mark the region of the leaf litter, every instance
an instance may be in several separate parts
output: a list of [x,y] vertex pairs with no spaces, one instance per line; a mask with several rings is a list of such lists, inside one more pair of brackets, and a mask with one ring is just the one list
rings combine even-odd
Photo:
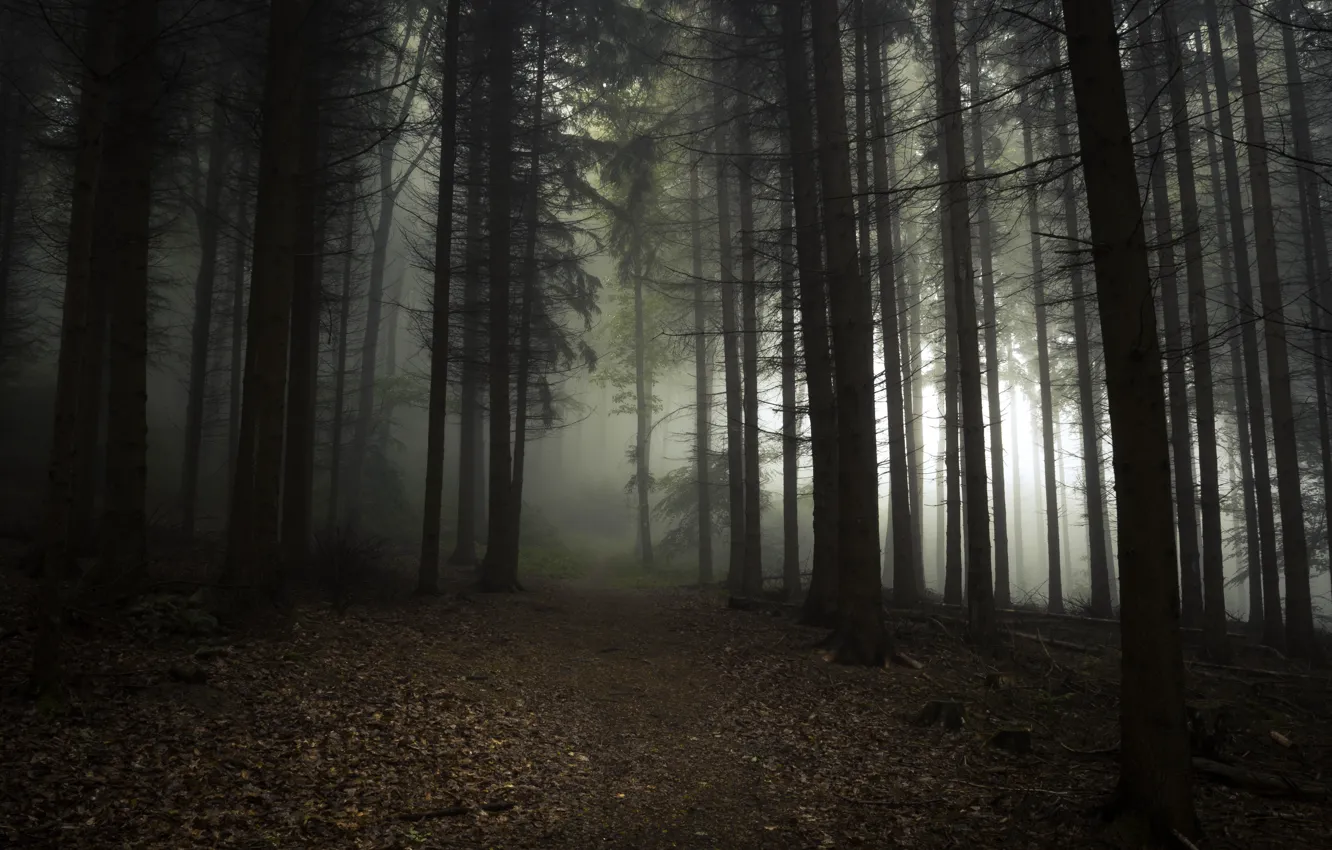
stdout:
[[[341,613],[309,605],[281,635],[156,639],[106,627],[71,641],[72,694],[67,708],[53,713],[20,697],[32,636],[20,630],[1,643],[0,760],[0,846],[79,848],[345,847],[664,848],[969,847],[1039,848],[1109,846],[1095,809],[1113,787],[1117,705],[1116,656],[1092,657],[1019,640],[1002,663],[977,657],[937,619],[892,618],[898,641],[923,668],[855,669],[827,665],[814,645],[823,633],[777,618],[728,610],[723,597],[691,590],[607,590],[550,582],[521,595],[446,597]],[[1192,695],[1233,704],[1226,748],[1246,764],[1326,782],[1332,773],[1326,679],[1264,680],[1259,694],[1242,675],[1191,677]],[[1209,848],[1325,848],[1330,804],[1270,798],[1200,780],[1196,794]],[[960,728],[918,724],[920,709],[935,699],[962,704]],[[1030,731],[1030,746],[1014,752],[990,743],[1004,730]]]

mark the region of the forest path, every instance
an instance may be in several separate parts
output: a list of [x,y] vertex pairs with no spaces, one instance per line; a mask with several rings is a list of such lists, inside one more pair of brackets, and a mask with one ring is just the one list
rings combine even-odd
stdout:
[[[1115,743],[1114,659],[1032,652],[1005,665],[1009,687],[986,688],[987,664],[931,624],[899,621],[893,628],[924,670],[846,668],[826,663],[812,645],[823,634],[762,613],[729,611],[721,594],[682,589],[631,590],[599,584],[532,580],[526,593],[478,594],[466,589],[471,575],[451,575],[448,594],[334,611],[323,605],[304,607],[289,632],[187,638],[103,628],[71,637],[68,654],[74,688],[68,710],[53,714],[19,695],[31,647],[25,631],[0,645],[0,846],[45,848],[510,848],[747,850],[751,848],[914,847],[1055,848],[1105,846],[1092,810],[1114,783],[1114,760],[1071,756]],[[1269,802],[1207,783],[1197,791],[1210,849],[1325,847],[1326,812],[1311,804]],[[920,728],[912,721],[926,700],[957,698],[967,705],[964,729]],[[985,744],[995,730],[1019,725],[1032,729],[1032,753],[1016,755]],[[1294,728],[1269,712],[1252,723],[1259,737],[1234,744],[1237,753],[1260,750],[1269,728]],[[1286,689],[1286,700],[1325,706],[1319,694]],[[1316,728],[1306,726],[1301,740],[1320,741]]]

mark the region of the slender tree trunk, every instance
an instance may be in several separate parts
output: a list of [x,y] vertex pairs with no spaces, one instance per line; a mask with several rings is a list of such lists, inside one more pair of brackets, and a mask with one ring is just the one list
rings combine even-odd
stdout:
[[354,205],[348,205],[345,214],[345,228],[343,236],[342,281],[340,296],[336,360],[334,370],[334,388],[332,409],[330,477],[326,527],[331,530],[335,528],[339,517],[344,430],[346,392],[346,379],[348,368],[349,331],[352,288],[352,269],[355,244],[354,233],[355,216]]
[[[250,231],[247,212],[247,191],[244,186],[250,175],[251,151],[247,144],[243,149],[240,167],[240,183],[235,190],[236,200],[235,236],[231,272],[230,360],[228,378],[227,481],[227,504],[230,505],[234,488],[238,454],[243,376],[246,264],[249,248]],[[344,326],[342,339],[346,339]]]
[[650,418],[650,399],[652,391],[652,381],[647,373],[646,354],[646,338],[643,278],[640,270],[636,268],[634,276],[634,348],[636,416],[635,469],[635,483],[637,499],[637,526],[638,554],[641,564],[649,570],[653,564],[650,515],[649,489],[650,475],[649,463],[651,423]]
[[793,219],[791,179],[789,162],[783,163],[780,176],[780,199],[781,329],[782,449],[783,474],[783,589],[786,600],[798,601],[801,588],[800,567],[798,500],[799,424],[797,413],[796,378],[795,276]]
[[[1263,615],[1263,593],[1257,506],[1255,500],[1253,462],[1249,444],[1248,409],[1242,349],[1239,335],[1231,333],[1229,342],[1230,362],[1230,382],[1234,406],[1234,418],[1239,450],[1240,485],[1245,527],[1245,560],[1247,577],[1249,629],[1261,635]],[[1213,213],[1219,250],[1225,317],[1237,326],[1242,322],[1235,308],[1233,273],[1226,210],[1225,186],[1221,177],[1211,99],[1205,74],[1198,77],[1202,95],[1203,114],[1213,201]],[[1206,55],[1202,34],[1195,34],[1197,54]]]
[[[448,563],[459,566],[477,565],[477,529],[484,526],[479,517],[479,507],[482,503],[483,478],[481,382],[483,354],[482,349],[482,268],[483,260],[482,221],[484,213],[482,195],[485,149],[478,129],[469,146],[467,172],[465,258],[462,314],[463,327],[460,399],[459,456],[456,541]],[[481,87],[476,87],[471,99],[468,124],[475,128],[483,127],[486,106]],[[481,62],[482,52],[479,47],[473,49],[473,62]]]
[[[449,357],[449,334],[452,258],[452,233],[457,135],[458,52],[461,10],[461,0],[448,0],[445,12],[443,54],[443,72],[440,91],[442,100],[439,107],[440,135],[440,163],[437,189],[433,281],[431,293],[431,367],[422,540],[416,590],[419,595],[435,595],[439,590],[438,584],[447,407]],[[460,447],[460,456],[465,453],[465,447]]]
[[[73,552],[86,557],[96,556],[100,550],[98,496],[105,493],[103,429],[106,424],[110,285],[92,285],[87,295],[83,344],[78,381],[77,461],[71,480],[70,542]],[[117,247],[118,216],[116,198],[112,192],[100,192],[95,204],[96,228],[92,246],[91,273],[94,281],[112,277]]]
[[856,218],[858,241],[858,251],[862,278],[867,281],[873,280],[872,251],[870,239],[874,202],[870,181],[870,135],[868,121],[868,88],[867,73],[865,0],[852,0],[850,12],[854,17],[853,38],[854,83],[855,95],[855,134],[852,139],[855,155],[855,186],[859,203]]
[[319,344],[319,317],[323,272],[322,194],[324,175],[320,159],[322,150],[319,99],[321,92],[320,56],[314,55],[319,48],[321,8],[315,5],[303,28],[311,56],[306,65],[301,104],[299,196],[296,205],[296,257],[293,271],[287,394],[281,541],[285,568],[291,574],[300,574],[305,568],[313,535],[313,486]]
[[1120,59],[1113,0],[1064,0],[1063,6],[1091,226],[1113,440],[1123,562],[1120,778],[1113,807],[1143,823],[1157,841],[1169,841],[1177,834],[1196,839],[1199,828],[1193,810],[1189,740],[1184,711],[1184,674],[1177,613],[1178,595],[1173,538],[1165,398],[1151,282]]
[[[1306,231],[1304,242],[1306,267],[1310,273],[1311,322],[1314,341],[1314,359],[1319,448],[1325,518],[1324,545],[1332,555],[1332,433],[1329,428],[1330,419],[1327,384],[1327,369],[1322,357],[1325,345],[1326,314],[1332,307],[1332,272],[1330,268],[1328,240],[1324,219],[1318,174],[1306,165],[1299,170],[1299,183],[1304,193],[1302,216]],[[1295,43],[1294,0],[1283,0],[1281,15],[1289,24],[1282,27],[1283,47],[1297,156],[1302,163],[1312,162],[1314,158],[1303,79]]]
[[953,260],[952,277],[948,284],[956,299],[955,317],[959,354],[959,378],[962,413],[967,519],[967,591],[968,625],[970,640],[987,649],[995,638],[994,589],[992,584],[988,502],[985,469],[985,431],[980,369],[980,342],[977,321],[971,251],[963,130],[961,118],[960,60],[956,38],[957,3],[953,0],[934,0],[932,22],[937,42],[942,132],[944,147],[946,202]]
[[[1081,268],[1075,259],[1071,269],[1071,297],[1074,309],[1074,328],[1085,483],[1091,586],[1091,612],[1093,616],[1107,618],[1112,616],[1112,606],[1109,565],[1106,555],[1102,477],[1091,368],[1090,333]],[[1073,246],[1079,243],[1078,205],[1073,175],[1069,170],[1064,177],[1063,194],[1066,237]],[[1071,155],[1069,137],[1062,129],[1067,126],[1066,105],[1066,89],[1062,83],[1056,87],[1055,118],[1059,133],[1059,154],[1067,160]]]
[[514,100],[513,81],[513,57],[517,23],[508,4],[494,3],[489,12],[489,50],[490,112],[489,236],[490,252],[489,311],[489,425],[490,439],[488,545],[482,568],[481,587],[489,592],[518,590],[516,529],[510,527],[511,428],[509,343],[510,309],[513,131]]
[[913,607],[918,603],[919,590],[916,577],[911,504],[904,397],[910,391],[904,391],[900,344],[901,336],[898,320],[898,296],[892,252],[892,210],[886,199],[891,190],[888,174],[887,128],[883,107],[884,88],[881,64],[877,49],[869,66],[869,84],[873,94],[870,106],[873,133],[874,187],[879,199],[873,205],[879,250],[877,258],[880,305],[881,336],[883,341],[889,458],[893,579],[893,604],[899,607]]
[[96,202],[101,174],[105,127],[108,110],[107,76],[116,63],[116,35],[111,26],[109,0],[99,0],[86,12],[88,38],[83,46],[85,69],[82,76],[77,117],[77,146],[74,161],[70,215],[65,254],[65,275],[52,442],[42,529],[43,570],[38,592],[38,624],[30,683],[40,697],[59,699],[63,678],[61,633],[64,610],[62,582],[69,568],[73,475],[78,462],[79,382],[87,329]]
[[[738,96],[737,110],[738,176],[742,293],[742,352],[744,427],[744,557],[741,588],[746,596],[757,597],[762,593],[762,539],[760,523],[761,491],[760,464],[760,430],[758,420],[758,380],[759,338],[758,301],[754,239],[754,224],[750,122],[747,97],[743,93]],[[749,77],[746,66],[744,89]],[[742,50],[750,45],[747,39]]]
[[[976,218],[979,240],[983,307],[986,383],[989,419],[988,424],[993,495],[994,547],[994,600],[997,607],[1008,608],[1011,604],[1011,584],[1004,460],[1003,425],[997,338],[997,317],[993,263],[993,242],[987,189],[983,186],[978,195]],[[970,39],[969,63],[972,110],[972,160],[978,176],[987,174],[984,124],[977,103],[981,96],[981,78],[978,48],[979,32]],[[978,11],[973,0],[972,11],[974,17]]]
[[[1018,430],[1019,421],[1016,416],[1018,393],[1016,386],[1010,382],[1008,395],[1010,408],[1013,412],[1010,422],[1010,433],[1013,449],[1013,483],[1011,492],[1014,524],[1014,573],[1012,577],[1012,583],[1014,587],[1024,590],[1029,588],[1025,574],[1026,553],[1023,536],[1021,481],[1022,458],[1021,450],[1022,440]],[[1013,359],[1013,335],[1009,333],[1007,359],[1010,364]]]
[[299,192],[300,146],[300,106],[306,47],[302,31],[311,0],[273,5],[269,21],[268,66],[263,99],[263,124],[255,214],[251,293],[240,430],[225,563],[217,583],[222,592],[221,608],[253,598],[258,590],[281,591],[279,524],[286,376],[293,273],[295,264],[295,213]]
[[1179,291],[1165,149],[1159,110],[1162,100],[1155,67],[1157,52],[1152,45],[1154,35],[1150,20],[1144,17],[1138,33],[1143,101],[1147,105],[1145,121],[1149,152],[1150,182],[1161,306],[1164,323],[1165,354],[1177,530],[1181,580],[1182,623],[1185,628],[1198,628],[1202,621],[1203,601],[1187,383],[1187,355],[1180,316]]
[[1265,132],[1251,13],[1246,5],[1235,4],[1234,15],[1242,88],[1258,273],[1263,305],[1263,327],[1267,353],[1267,373],[1272,411],[1273,439],[1278,477],[1278,493],[1282,524],[1282,550],[1287,608],[1286,613],[1285,648],[1289,656],[1316,661],[1322,655],[1314,631],[1307,546],[1292,392],[1279,264],[1277,252]]
[[800,326],[804,354],[812,450],[813,522],[814,538],[811,581],[802,612],[802,621],[809,625],[834,626],[838,588],[838,472],[837,415],[833,395],[833,376],[824,284],[817,176],[813,161],[816,151],[807,70],[802,0],[783,0],[781,7],[782,50],[788,115],[789,146],[799,272]]
[[151,231],[151,184],[157,96],[157,0],[129,0],[121,7],[120,70],[104,154],[104,180],[99,189],[115,198],[117,211],[109,300],[108,404],[105,500],[101,528],[99,571],[84,581],[86,586],[135,586],[142,577],[146,555],[148,273]]
[[1057,442],[1058,480],[1057,485],[1059,508],[1059,520],[1063,545],[1063,557],[1062,586],[1072,586],[1073,561],[1071,545],[1072,537],[1069,526],[1071,512],[1068,499],[1067,472],[1064,452],[1063,429],[1056,423]]
[[[946,488],[946,544],[944,598],[946,604],[960,605],[963,601],[963,540],[965,519],[963,511],[963,467],[960,455],[959,396],[957,297],[953,281],[955,260],[947,186],[941,188],[940,207],[940,233],[942,277],[941,291],[944,313],[944,388],[945,408],[942,426],[945,437],[944,465]],[[945,178],[947,153],[942,139],[942,125],[940,121],[939,136],[940,181]],[[935,69],[941,76],[940,64],[936,53]]]
[[1226,70],[1215,0],[1205,0],[1204,5],[1217,101],[1231,233],[1239,311],[1235,317],[1240,327],[1244,364],[1250,452],[1253,468],[1253,485],[1259,521],[1259,540],[1263,598],[1262,627],[1263,643],[1276,649],[1284,645],[1276,545],[1275,519],[1267,448],[1268,440],[1258,348],[1249,254],[1249,236],[1247,232],[1233,124],[1229,77]]
[[698,563],[700,588],[713,582],[712,514],[709,472],[711,465],[711,405],[710,384],[711,364],[708,356],[706,295],[704,278],[699,167],[699,157],[707,155],[705,150],[690,162],[690,211],[693,287],[695,377],[695,462],[697,494]]
[[1224,663],[1230,659],[1225,603],[1225,584],[1213,375],[1207,287],[1204,270],[1204,257],[1182,53],[1176,34],[1164,8],[1160,12],[1163,36],[1169,59],[1169,85],[1177,176],[1183,229],[1197,419],[1202,530],[1203,636],[1208,655]]
[[[515,379],[515,411],[513,465],[509,501],[511,513],[509,525],[515,563],[518,556],[522,514],[522,502],[527,446],[529,387],[533,356],[532,349],[533,321],[540,307],[541,295],[537,252],[540,222],[542,134],[545,130],[544,104],[546,71],[547,0],[541,0],[537,25],[537,62],[533,100],[534,108],[533,129],[530,150],[529,194],[525,206],[525,238],[519,337],[519,357]],[[650,515],[647,507],[648,463],[646,455],[648,443],[642,439],[639,466],[640,529],[644,564],[651,566],[652,560]],[[650,383],[639,396],[640,416],[640,434],[646,433],[644,400],[651,395]],[[636,315],[642,317],[641,288],[637,288]],[[646,349],[640,344],[639,376],[645,373],[641,356]],[[636,276],[636,287],[641,287],[641,276]],[[640,326],[639,341],[643,339]]]
[[[738,594],[743,590],[745,531],[743,436],[743,407],[739,355],[736,338],[735,283],[730,213],[729,174],[726,137],[724,127],[729,118],[726,109],[726,87],[718,83],[713,85],[714,141],[718,227],[719,275],[721,281],[723,358],[724,366],[730,537],[727,585],[729,592]],[[714,23],[716,31],[721,32],[723,3],[717,0],[714,4]]]
[[212,111],[207,173],[204,197],[194,211],[200,235],[200,258],[194,293],[195,305],[191,338],[191,351],[181,496],[182,532],[187,536],[194,536],[196,520],[196,511],[207,377],[207,363],[212,325],[212,310],[217,267],[222,193],[227,172],[231,138],[221,93],[228,87],[231,75],[225,70],[220,73]]
[[840,46],[837,0],[814,0],[812,18],[817,124],[819,132],[818,160],[822,179],[836,400],[838,445],[838,632],[833,656],[842,663],[882,665],[888,656],[889,638],[883,620],[882,588],[879,565],[877,475],[874,414],[873,333],[870,290],[858,264]]

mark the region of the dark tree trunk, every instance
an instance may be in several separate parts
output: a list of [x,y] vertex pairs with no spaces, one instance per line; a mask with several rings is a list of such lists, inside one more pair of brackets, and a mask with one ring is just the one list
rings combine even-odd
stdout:
[[791,200],[791,179],[789,163],[783,163],[780,179],[780,196],[781,332],[783,533],[783,593],[788,601],[797,601],[801,590],[798,506],[798,480],[799,440],[796,389],[796,357],[794,236]]
[[887,657],[890,644],[883,617],[882,588],[879,567],[877,469],[874,411],[873,336],[870,289],[860,270],[856,248],[856,220],[851,188],[850,165],[838,23],[838,0],[814,0],[812,17],[817,123],[819,134],[818,160],[822,179],[834,368],[838,443],[838,632],[834,640],[836,660],[846,663],[882,665]]
[[345,215],[342,279],[339,307],[338,331],[336,357],[334,369],[334,388],[332,408],[330,474],[326,527],[330,530],[336,527],[339,515],[345,415],[347,363],[348,359],[350,313],[352,289],[352,271],[355,243],[355,206],[348,205]]
[[440,163],[437,189],[433,281],[431,293],[431,316],[430,385],[422,540],[416,590],[418,594],[433,595],[439,592],[438,584],[448,386],[450,305],[452,261],[452,232],[457,134],[458,49],[461,9],[460,0],[448,0],[445,13],[440,113]]
[[879,250],[877,258],[880,305],[881,336],[883,341],[889,458],[893,579],[893,603],[899,607],[913,607],[918,600],[910,495],[910,471],[908,463],[900,341],[897,285],[892,253],[892,209],[886,200],[892,188],[888,174],[889,155],[886,142],[886,123],[882,104],[884,93],[882,69],[877,48],[869,67],[869,84],[873,94],[870,107],[873,129],[874,188],[878,199],[873,205]]
[[1258,273],[1262,299],[1263,326],[1267,356],[1267,378],[1271,404],[1279,502],[1282,524],[1282,549],[1287,608],[1286,613],[1285,648],[1289,656],[1316,661],[1322,657],[1313,622],[1308,553],[1305,528],[1294,408],[1283,305],[1283,297],[1273,215],[1273,208],[1252,17],[1247,5],[1235,4],[1234,15],[1242,88]]
[[[243,149],[240,168],[240,183],[235,190],[236,204],[235,234],[231,273],[230,359],[228,377],[227,458],[227,505],[231,504],[238,453],[243,379],[246,275],[246,263],[249,252],[249,239],[250,231],[247,210],[248,191],[243,187],[250,176],[251,152],[247,144]],[[345,321],[340,339],[345,341]]]
[[737,102],[738,191],[739,197],[742,300],[742,348],[744,435],[744,557],[741,588],[746,596],[753,598],[762,593],[762,540],[760,523],[761,491],[760,462],[760,430],[758,420],[758,378],[759,340],[758,301],[754,239],[753,189],[750,126],[746,95],[740,94]]
[[1220,492],[1210,328],[1201,226],[1181,47],[1164,7],[1160,14],[1164,40],[1169,59],[1169,85],[1175,155],[1183,229],[1196,406],[1202,527],[1203,638],[1208,655],[1221,662],[1228,662],[1231,654],[1227,634]]
[[1256,328],[1258,314],[1254,308],[1249,248],[1233,124],[1229,77],[1226,70],[1215,0],[1206,0],[1204,4],[1217,100],[1231,234],[1239,309],[1236,320],[1240,327],[1244,364],[1250,453],[1253,469],[1253,486],[1259,522],[1259,544],[1263,597],[1262,627],[1263,643],[1279,649],[1284,643],[1276,546],[1275,517],[1271,491],[1271,475],[1267,452],[1268,441]]
[[1123,572],[1120,778],[1114,807],[1143,823],[1157,841],[1169,841],[1177,834],[1196,839],[1199,828],[1193,811],[1189,738],[1184,716],[1183,665],[1178,625],[1178,588],[1173,537],[1165,399],[1154,303],[1120,60],[1113,0],[1064,0],[1063,6],[1091,226],[1113,439]]
[[787,101],[789,141],[798,258],[801,338],[804,353],[813,462],[813,524],[814,538],[811,580],[801,615],[807,625],[834,626],[838,588],[838,475],[837,415],[833,394],[833,371],[829,343],[817,176],[813,161],[816,150],[808,84],[802,0],[783,0],[781,5],[782,51]]
[[105,500],[101,528],[100,566],[95,575],[85,579],[85,587],[111,584],[134,587],[142,578],[146,554],[148,269],[151,233],[151,188],[158,78],[156,63],[158,33],[157,0],[130,0],[121,7],[120,65],[104,157],[104,178],[98,189],[116,200],[115,246],[110,271],[107,436]]
[[1161,307],[1163,319],[1175,501],[1181,581],[1182,623],[1185,628],[1198,628],[1201,624],[1203,609],[1202,587],[1187,383],[1187,358],[1180,314],[1179,293],[1165,149],[1159,110],[1162,102],[1155,64],[1159,55],[1153,45],[1154,35],[1150,20],[1144,17],[1138,32],[1138,51],[1140,59],[1143,102],[1147,105],[1145,122],[1149,153],[1150,183]]
[[710,386],[711,364],[708,354],[707,336],[708,330],[703,260],[703,245],[698,158],[694,158],[690,166],[690,211],[693,287],[695,383],[695,470],[697,491],[698,565],[700,586],[707,586],[713,582],[712,513],[709,474],[711,463],[711,405]]
[[[1074,311],[1074,329],[1085,484],[1091,588],[1091,614],[1106,619],[1112,616],[1110,576],[1105,537],[1102,473],[1095,409],[1091,359],[1090,324],[1087,314],[1081,266],[1074,259],[1071,271],[1071,295]],[[1078,202],[1075,192],[1073,172],[1064,174],[1063,197],[1066,239],[1076,246],[1079,239]],[[1071,156],[1070,141],[1064,129],[1067,125],[1065,88],[1062,83],[1056,87],[1055,118],[1059,140],[1059,154],[1066,159]]]
[[980,369],[980,345],[972,265],[964,143],[961,113],[960,59],[956,38],[957,3],[953,0],[934,0],[932,24],[937,42],[942,132],[944,147],[946,198],[953,259],[952,276],[947,285],[956,297],[956,325],[959,355],[959,380],[961,397],[967,516],[966,537],[967,548],[966,579],[969,638],[979,646],[989,648],[995,637],[995,628],[987,488],[985,469],[985,431]]
[[512,202],[512,143],[514,114],[513,59],[517,23],[508,4],[494,3],[488,13],[489,35],[488,73],[490,86],[489,159],[489,246],[490,250],[489,311],[489,497],[487,549],[482,566],[481,587],[489,592],[518,590],[516,529],[510,528],[511,424],[509,352]]
[[[1230,385],[1233,399],[1235,429],[1238,438],[1241,498],[1243,506],[1245,565],[1247,578],[1249,629],[1261,635],[1263,615],[1263,597],[1257,505],[1255,500],[1252,455],[1249,444],[1248,407],[1241,340],[1239,335],[1231,333],[1229,337],[1230,367]],[[1225,186],[1221,177],[1211,99],[1205,74],[1198,77],[1202,95],[1204,126],[1210,172],[1214,216],[1221,271],[1223,299],[1226,319],[1236,327],[1242,322],[1235,308],[1233,273],[1226,210]],[[1206,55],[1202,34],[1195,33],[1197,54]]]
[[231,74],[225,70],[220,73],[212,110],[207,173],[204,197],[194,210],[200,236],[200,259],[195,285],[189,380],[181,495],[182,532],[187,536],[194,536],[207,376],[207,363],[212,325],[214,286],[217,273],[222,191],[225,184],[231,141],[222,94],[229,84]]

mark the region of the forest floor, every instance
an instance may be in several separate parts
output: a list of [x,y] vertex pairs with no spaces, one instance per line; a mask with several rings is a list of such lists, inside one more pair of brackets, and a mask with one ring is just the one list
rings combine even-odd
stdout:
[[[677,588],[626,588],[595,574],[579,580],[533,580],[526,592],[504,596],[462,592],[463,576],[440,598],[348,607],[303,605],[291,627],[265,635],[192,634],[170,625],[192,615],[162,602],[165,615],[140,608],[132,627],[88,618],[69,647],[74,690],[66,707],[37,706],[20,694],[32,642],[20,619],[27,590],[16,570],[4,571],[0,601],[0,847],[490,848],[1062,848],[1118,846],[1095,812],[1115,779],[1117,653],[1018,638],[1002,661],[979,658],[944,616],[892,617],[899,647],[923,668],[853,669],[828,664],[813,646],[823,634],[766,612],[729,610],[724,594]],[[1189,697],[1206,701],[1214,756],[1273,777],[1299,777],[1306,801],[1283,779],[1265,795],[1200,778],[1196,795],[1207,848],[1327,848],[1332,800],[1316,800],[1332,780],[1332,682],[1325,677],[1193,667]],[[942,698],[962,704],[962,728],[917,724],[923,705]],[[996,746],[996,731],[1030,729],[1030,751]]]

